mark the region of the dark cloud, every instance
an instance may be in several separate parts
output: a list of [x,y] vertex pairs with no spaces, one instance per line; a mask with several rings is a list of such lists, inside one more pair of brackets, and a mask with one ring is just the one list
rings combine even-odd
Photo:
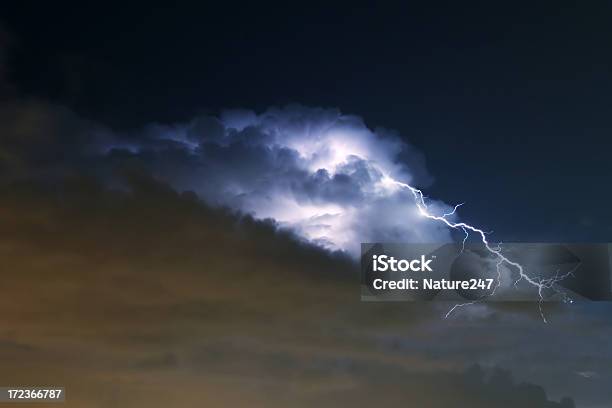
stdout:
[[0,145],[0,167],[2,174],[0,181],[6,182],[17,179],[60,179],[69,175],[77,174],[96,158],[98,146],[106,137],[104,128],[79,117],[66,108],[34,100],[8,100],[0,103],[0,131],[2,138]]
[[[437,321],[438,311],[425,305],[360,303],[353,261],[340,253],[332,254],[302,241],[290,231],[280,229],[271,221],[261,221],[227,210],[209,208],[192,193],[180,193],[144,174],[130,174],[125,181],[130,190],[113,190],[89,179],[78,178],[63,184],[15,183],[0,190],[2,207],[0,249],[4,269],[12,272],[4,277],[0,304],[6,316],[0,346],[20,358],[6,359],[0,380],[6,383],[58,383],[68,388],[68,406],[167,406],[173,399],[185,405],[311,406],[366,405],[403,406],[408,403],[439,408],[458,401],[467,406],[570,407],[569,403],[550,403],[541,387],[522,385],[487,374],[477,378],[463,371],[466,359],[440,358],[419,350],[422,341],[441,350],[441,345],[427,328]],[[379,340],[384,333],[414,344],[403,348]]]

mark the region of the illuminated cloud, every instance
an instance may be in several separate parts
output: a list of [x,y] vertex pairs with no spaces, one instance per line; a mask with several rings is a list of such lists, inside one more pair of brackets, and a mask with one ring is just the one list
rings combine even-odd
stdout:
[[[447,242],[450,238],[448,228],[419,217],[411,194],[388,182],[390,178],[420,185],[431,182],[421,154],[391,131],[369,129],[360,118],[343,114],[336,110],[293,106],[281,109],[270,109],[259,115],[249,111],[226,111],[219,117],[199,117],[187,123],[170,126],[152,125],[136,141],[123,138],[105,149],[111,159],[134,157],[141,158],[153,174],[181,190],[194,190],[209,204],[227,206],[251,214],[259,219],[273,219],[282,227],[290,228],[309,241],[332,250],[344,250],[356,255],[360,242],[386,241],[403,242]],[[443,213],[453,209],[443,203],[433,201],[431,209]]]
[[[341,114],[338,110],[291,106],[280,109],[270,109],[260,114],[249,111],[225,111],[219,117],[201,116],[185,123],[168,125],[152,124],[132,133],[111,131],[103,126],[83,119],[66,109],[32,101],[13,102],[0,107],[0,129],[5,139],[0,145],[3,178],[48,178],[92,174],[109,182],[118,182],[116,171],[137,168],[155,176],[180,191],[192,190],[210,205],[228,207],[252,215],[258,219],[272,219],[282,228],[290,229],[306,240],[331,250],[343,250],[355,255],[361,242],[389,241],[398,242],[446,242],[451,239],[448,227],[420,217],[411,193],[389,181],[393,179],[419,186],[426,186],[432,182],[425,168],[422,154],[397,135],[384,129],[370,130],[359,117]],[[431,211],[442,214],[453,209],[444,203],[431,201]]]

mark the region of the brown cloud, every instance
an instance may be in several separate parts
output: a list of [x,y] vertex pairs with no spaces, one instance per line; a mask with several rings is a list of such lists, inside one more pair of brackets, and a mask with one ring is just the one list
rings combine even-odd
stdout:
[[[3,361],[0,383],[19,385],[54,384],[67,387],[67,407],[148,406],[322,406],[383,404],[440,407],[459,400],[472,407],[502,405],[501,399],[513,393],[533,401],[509,382],[496,395],[485,394],[486,380],[470,387],[461,369],[463,360],[437,358],[429,352],[399,348],[381,339],[389,338],[435,341],[422,327],[436,315],[434,308],[403,304],[371,304],[359,302],[357,278],[352,260],[307,245],[288,232],[279,230],[275,225],[204,205],[192,194],[181,194],[144,176],[129,176],[130,191],[111,191],[89,180],[76,180],[62,185],[14,184],[0,191],[0,251],[3,273],[0,307],[3,311],[0,351]],[[533,404],[519,406],[557,407],[536,391]]]

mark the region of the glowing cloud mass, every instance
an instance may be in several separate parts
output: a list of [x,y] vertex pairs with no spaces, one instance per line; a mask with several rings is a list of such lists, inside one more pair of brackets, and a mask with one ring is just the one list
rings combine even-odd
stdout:
[[[292,106],[282,109],[270,109],[259,115],[249,111],[226,111],[219,117],[199,117],[188,123],[169,126],[153,125],[145,130],[145,137],[139,136],[137,146],[123,137],[106,150],[108,157],[138,156],[148,164],[151,172],[180,189],[193,190],[210,204],[227,206],[251,214],[260,219],[273,219],[282,227],[289,228],[307,240],[331,250],[344,250],[356,256],[360,242],[388,241],[411,242],[447,242],[451,238],[447,227],[420,216],[410,191],[398,187],[396,180],[418,185],[430,183],[422,155],[392,132],[382,129],[370,130],[359,117],[344,115],[336,110]],[[428,201],[430,210],[441,214],[450,212],[453,208],[441,202]]]

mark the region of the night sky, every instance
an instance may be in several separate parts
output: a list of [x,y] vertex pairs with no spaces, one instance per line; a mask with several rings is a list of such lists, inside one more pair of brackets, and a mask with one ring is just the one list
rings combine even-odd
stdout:
[[[1,384],[63,382],[73,406],[358,406],[505,407],[573,408],[570,396],[579,408],[609,407],[612,360],[610,306],[605,303],[550,307],[550,325],[544,325],[530,305],[479,306],[450,320],[440,320],[445,305],[360,304],[350,243],[369,238],[446,239],[446,231],[420,224],[402,212],[402,198],[384,201],[367,194],[376,174],[363,160],[349,163],[339,177],[307,168],[297,154],[310,131],[334,124],[337,134],[352,135],[385,169],[410,178],[441,207],[464,202],[458,216],[494,232],[493,241],[612,242],[610,132],[612,128],[612,5],[604,2],[506,2],[361,5],[354,2],[212,3],[166,7],[144,4],[60,6],[56,3],[3,5],[0,15],[0,226],[0,254],[5,292],[0,305],[9,315],[0,332]],[[313,239],[305,216],[323,222],[336,209],[351,209],[362,225],[334,224],[332,241]],[[373,225],[382,213],[392,220]]]

